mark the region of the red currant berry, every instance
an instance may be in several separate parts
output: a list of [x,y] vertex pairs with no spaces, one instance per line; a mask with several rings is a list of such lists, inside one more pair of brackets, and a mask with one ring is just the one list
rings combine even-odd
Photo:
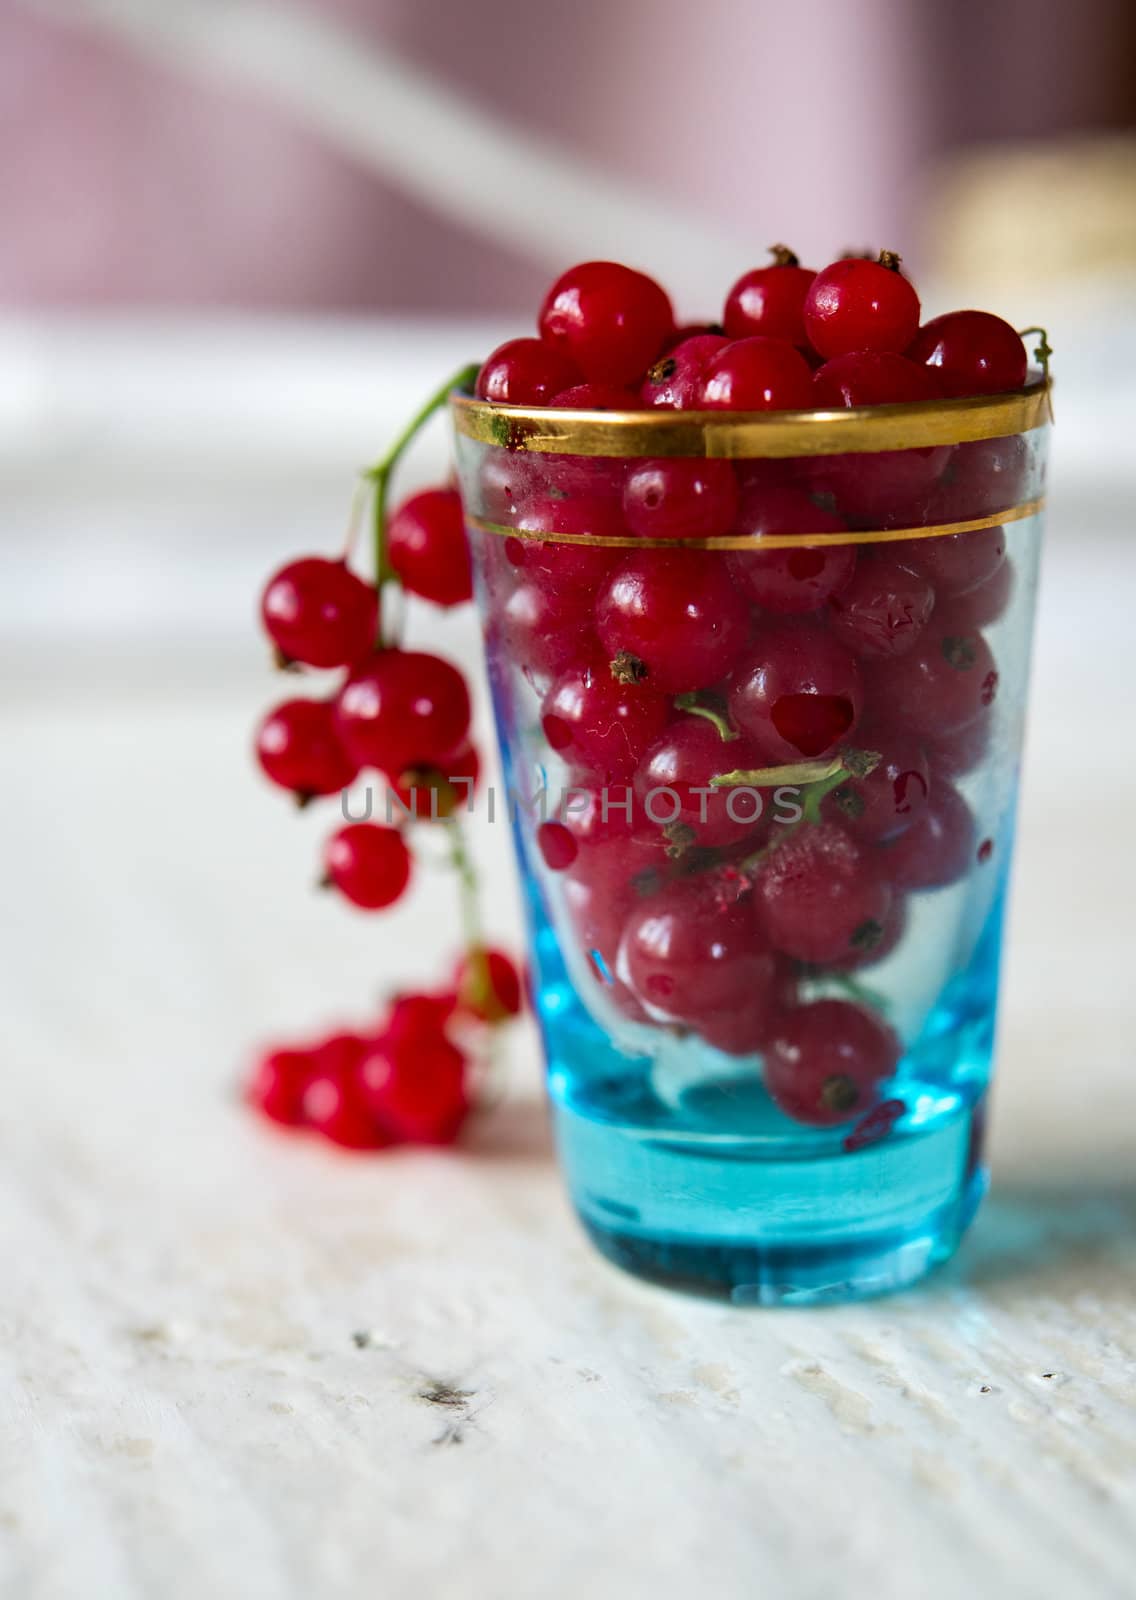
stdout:
[[375,652],[369,660],[359,666],[341,690],[337,702],[338,726],[347,749],[360,762],[397,775],[424,764],[444,769],[448,758],[467,740],[471,714],[469,692],[461,672],[447,661],[429,653],[389,649]]
[[559,594],[548,580],[524,579],[509,595],[500,611],[500,637],[502,654],[530,677],[543,678],[556,675],[567,668],[582,653],[589,653],[588,637],[592,619],[590,604],[572,605],[569,594]]
[[624,922],[631,911],[645,896],[638,894],[633,880],[634,874],[629,865],[626,837],[611,837],[582,849],[568,870],[564,882],[565,899],[582,950],[600,958],[595,964],[601,972],[614,973],[617,947]]
[[931,737],[948,736],[979,717],[996,697],[999,679],[995,660],[983,636],[975,630],[952,631],[949,615],[933,618],[912,650],[895,662],[880,663],[871,669],[865,685],[866,699],[878,719],[896,728]]
[[[621,457],[585,456],[556,453],[533,453],[533,487],[530,503],[550,500],[557,502],[580,500],[589,504],[589,514],[595,516],[594,502],[606,502],[602,514],[617,521],[621,514],[621,496],[628,463]],[[612,531],[625,532],[622,528],[616,527]]]
[[[729,564],[750,597],[765,609],[780,615],[801,614],[816,609],[848,583],[856,564],[856,549],[849,544],[738,552],[729,557]],[[822,533],[842,531],[846,524],[838,517],[819,507],[803,489],[788,485],[767,486],[753,479],[742,492],[741,506],[736,525],[737,532],[757,538],[813,532]]]
[[776,1020],[777,1008],[762,997],[756,1005],[728,1011],[710,1018],[700,1019],[697,1028],[698,1035],[715,1049],[732,1056],[746,1056],[759,1053],[764,1047]]
[[713,1019],[724,1011],[773,1003],[776,962],[755,927],[746,903],[722,908],[705,884],[689,879],[675,882],[631,913],[620,941],[619,968],[641,1001],[678,1021]]
[[729,532],[738,508],[738,483],[730,461],[673,458],[641,461],[632,466],[624,488],[623,507],[627,523],[637,536],[654,539],[710,538]]
[[407,591],[443,607],[450,607],[472,599],[472,581],[461,500],[456,490],[445,486],[420,492],[406,500],[392,516],[387,531],[389,562]]
[[828,969],[843,972],[859,971],[877,965],[886,959],[898,946],[906,932],[907,920],[907,905],[902,895],[894,893],[887,915],[881,923],[869,921],[854,936],[853,947],[846,955],[828,963]]
[[457,993],[451,989],[435,993],[422,993],[410,992],[396,996],[392,1002],[388,1020],[378,1039],[442,1035],[457,1006]]
[[932,446],[901,450],[817,457],[802,465],[800,469],[811,492],[829,497],[850,525],[856,528],[892,528],[921,526],[932,520],[929,510],[930,499],[951,455],[950,446]]
[[722,679],[749,636],[749,611],[724,562],[700,552],[651,550],[630,557],[610,575],[596,602],[596,630],[617,674],[642,675],[653,689],[671,693],[694,691]]
[[987,583],[1003,565],[1006,552],[1005,532],[1001,526],[902,542],[894,549],[897,559],[925,575],[935,587],[940,598],[965,594]]
[[372,1045],[359,1066],[359,1092],[372,1117],[402,1141],[426,1144],[452,1144],[469,1112],[469,1102],[466,1084],[466,1059],[462,1052],[439,1031],[433,1034],[422,1032],[412,1036],[388,1036]]
[[707,362],[730,343],[723,335],[710,333],[701,333],[680,341],[649,368],[639,394],[640,403],[651,408],[686,409],[696,405],[699,382]]
[[478,468],[474,512],[492,522],[512,524],[537,491],[539,475],[536,457],[520,452],[490,447],[486,450]]
[[855,567],[856,553],[852,546],[802,546],[766,552],[739,553],[730,563],[753,599],[765,610],[778,615],[804,614],[815,610],[846,585]]
[[997,514],[1019,505],[1031,472],[1030,446],[1022,435],[1000,439],[973,441],[954,446],[944,471],[929,500],[925,520],[929,523],[964,521]]
[[723,739],[713,723],[694,714],[677,718],[647,751],[633,779],[637,813],[665,833],[673,856],[680,856],[688,846],[720,847],[751,838],[761,825],[765,801],[760,792],[748,787],[714,787],[714,776],[762,766],[760,753],[746,738]]
[[579,264],[561,275],[547,293],[538,321],[543,340],[575,365],[588,380],[620,384],[637,383],[675,328],[670,300],[658,284],[645,275],[615,262],[598,261]]
[[883,553],[862,558],[851,582],[830,601],[829,623],[833,635],[859,658],[888,659],[903,655],[915,645],[935,606],[935,592],[925,578]]
[[589,968],[624,1014],[637,1014],[638,1002],[615,973],[620,938],[629,913],[663,888],[664,876],[658,866],[650,866],[650,860],[659,861],[657,834],[650,855],[634,841],[615,837],[581,851],[563,879],[566,906],[581,950],[589,959]]
[[325,846],[324,858],[327,881],[332,884],[351,902],[362,909],[375,910],[389,906],[403,894],[410,877],[411,857],[399,830],[368,822],[347,825],[330,837]]
[[1002,563],[991,577],[978,586],[955,598],[941,600],[939,606],[940,614],[948,619],[952,629],[968,631],[989,626],[999,620],[1007,609],[1013,594],[1015,578],[1014,565],[1008,560]]
[[487,1023],[495,1024],[518,1014],[521,1008],[521,980],[517,967],[507,955],[496,949],[475,949],[467,952],[457,964],[455,979],[459,1008]]
[[358,1088],[354,1083],[317,1074],[309,1081],[304,1098],[304,1119],[307,1124],[334,1144],[346,1149],[359,1150],[375,1150],[384,1148],[393,1142],[390,1133],[376,1123]]
[[416,820],[437,820],[449,817],[460,807],[468,807],[480,774],[480,757],[473,743],[466,743],[446,759],[442,767],[423,765],[404,770],[401,774],[389,776],[388,782],[403,811]]
[[893,352],[857,351],[838,356],[823,365],[812,375],[814,406],[834,409],[931,400],[940,396],[939,384],[931,370]]
[[879,1084],[894,1074],[901,1054],[900,1042],[890,1027],[864,1006],[843,1000],[825,999],[785,1012],[779,1018],[765,1056],[765,1083],[772,1099],[789,1118],[813,1126],[825,1127],[843,1124],[862,1114],[876,1097]]
[[353,1035],[335,1036],[317,1052],[314,1070],[304,1092],[303,1103],[304,1122],[333,1142],[348,1149],[381,1149],[391,1142],[391,1135],[374,1117],[362,1093],[358,1075],[359,1065],[366,1051],[365,1043]]
[[476,393],[479,398],[501,404],[541,406],[550,404],[554,396],[580,382],[580,371],[565,354],[537,338],[518,338],[506,342],[493,351],[481,368],[476,383]]
[[804,827],[774,847],[762,867],[757,887],[757,916],[764,933],[775,948],[796,959],[820,965],[838,961],[859,948],[874,929],[882,929],[890,907],[892,892],[870,857],[839,827],[823,823]]
[[550,497],[531,500],[515,523],[519,533],[549,535],[548,539],[507,540],[507,554],[527,576],[550,587],[563,608],[575,598],[590,600],[620,554],[616,548],[556,542],[555,536],[597,535],[607,537],[626,537],[619,501],[598,496],[561,498]]
[[797,1004],[798,964],[784,957],[776,956],[772,994],[758,995],[756,1004],[697,1021],[697,1032],[705,1041],[724,1053],[736,1056],[750,1055],[762,1051],[781,1012]]
[[948,886],[965,876],[974,857],[977,825],[967,803],[951,784],[936,774],[930,802],[910,828],[895,839],[877,847],[880,869],[895,887],[910,890],[928,890]]
[[880,758],[872,770],[861,777],[850,777],[824,799],[822,810],[826,819],[841,824],[848,833],[861,840],[874,841],[894,837],[906,830],[925,809],[930,792],[930,773],[927,758],[919,742],[907,733],[884,732],[877,741],[871,732],[860,731],[859,739],[862,750]]
[[936,773],[953,780],[966,776],[982,765],[988,755],[992,739],[994,719],[992,708],[986,708],[979,717],[952,733],[925,737],[925,746]]
[[571,764],[605,784],[628,784],[646,747],[660,734],[668,719],[670,707],[667,697],[647,682],[622,682],[613,677],[609,661],[601,660],[571,668],[554,681],[542,703],[542,729],[549,746]]
[[902,352],[910,345],[919,325],[920,302],[912,285],[899,271],[899,257],[883,251],[879,262],[856,259],[839,260],[817,273],[806,295],[804,306],[805,329],[811,345],[827,359],[853,352]]
[[707,409],[752,410],[806,409],[812,404],[811,372],[801,353],[787,341],[756,337],[735,341],[711,358],[704,369],[696,390],[696,406]]
[[787,622],[759,629],[758,636],[731,676],[728,698],[731,718],[737,727],[750,734],[772,763],[789,763],[826,754],[853,732],[861,712],[863,694],[859,671],[851,654],[825,631],[810,623]]
[[310,1053],[296,1050],[284,1049],[264,1053],[258,1060],[247,1092],[250,1103],[270,1119],[284,1125],[298,1125],[304,1120],[303,1103],[304,1093],[313,1069],[313,1059]]
[[353,1076],[367,1046],[366,1038],[354,1032],[342,1031],[329,1035],[313,1049],[313,1071],[332,1076]]
[[729,339],[739,340],[754,336],[765,336],[787,341],[797,346],[803,346],[807,343],[803,315],[805,298],[815,276],[813,269],[801,267],[797,256],[783,245],[771,246],[774,264],[748,271],[735,283],[726,299],[723,321]]
[[944,395],[956,397],[1002,392],[1022,388],[1026,379],[1028,361],[1024,343],[1009,323],[988,312],[970,310],[951,313],[933,319],[919,329],[908,352],[911,361],[922,363],[935,372]]
[[565,824],[558,821],[545,821],[536,828],[536,841],[546,865],[550,871],[565,871],[576,859],[579,849],[576,838]]
[[579,846],[589,847],[606,843],[614,839],[625,840],[631,833],[635,819],[636,802],[632,790],[626,787],[615,792],[580,784],[565,790],[562,812],[563,821]]
[[256,752],[261,768],[272,782],[293,792],[302,803],[316,796],[332,794],[348,786],[357,775],[358,765],[346,751],[337,732],[334,702],[295,699],[281,703],[266,715],[257,731]]
[[622,411],[639,409],[640,402],[638,393],[633,389],[607,383],[582,383],[562,391],[553,397],[551,405],[558,408],[604,411]]
[[378,599],[375,589],[351,572],[344,561],[309,556],[286,565],[269,580],[262,597],[261,608],[263,624],[285,663],[298,662],[318,668],[333,668],[351,665],[372,647],[376,632]]

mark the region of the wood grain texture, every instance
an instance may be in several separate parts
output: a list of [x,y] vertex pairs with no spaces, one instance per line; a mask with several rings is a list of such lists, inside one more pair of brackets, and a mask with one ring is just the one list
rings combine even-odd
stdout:
[[[3,1413],[0,1520],[6,1593],[23,1600],[95,1595],[120,1600],[305,1600],[326,1596],[535,1597],[872,1596],[877,1600],[1131,1595],[1136,1523],[1136,1086],[1132,1042],[1133,766],[1070,795],[1070,750],[1111,749],[1124,682],[1123,592],[1103,593],[1081,551],[1049,568],[993,1134],[997,1186],[960,1258],[913,1294],[845,1309],[743,1313],[638,1286],[595,1258],[565,1207],[548,1146],[530,1030],[513,1038],[510,1089],[462,1155],[407,1153],[357,1160],[262,1130],[235,1099],[242,1054],[259,1033],[360,1016],[360,997],[444,960],[432,890],[386,921],[367,921],[306,893],[323,820],[293,815],[251,779],[245,754],[251,714],[276,689],[247,662],[185,681],[167,653],[112,694],[108,667],[45,678],[0,714],[5,870],[0,976],[6,1073],[0,1144]],[[496,883],[492,924],[507,937],[515,928],[506,829],[480,829],[476,848]],[[1089,615],[1105,662],[1080,646]]]

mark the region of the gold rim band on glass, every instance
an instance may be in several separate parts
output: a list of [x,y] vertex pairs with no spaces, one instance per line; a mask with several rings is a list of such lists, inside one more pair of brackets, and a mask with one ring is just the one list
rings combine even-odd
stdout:
[[1013,393],[939,401],[807,412],[640,411],[610,412],[498,405],[456,393],[450,398],[457,432],[477,442],[513,450],[585,456],[632,457],[782,458],[922,448],[1012,436],[1043,427],[1050,419],[1050,381],[1042,378]]
[[468,526],[480,532],[546,544],[568,544],[612,548],[756,551],[789,548],[895,542],[939,537],[991,528],[1031,517],[1043,508],[1046,499],[1043,495],[1001,512],[980,518],[943,524],[870,531],[807,532],[775,535],[729,535],[701,538],[643,538],[633,535],[556,534],[534,529],[520,529],[467,514],[465,520]]

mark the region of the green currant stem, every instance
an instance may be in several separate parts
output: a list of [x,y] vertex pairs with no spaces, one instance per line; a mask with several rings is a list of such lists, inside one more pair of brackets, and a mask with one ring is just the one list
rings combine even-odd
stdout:
[[1047,330],[1037,325],[1018,330],[1020,337],[1024,339],[1030,335],[1040,335],[1040,340],[1032,352],[1042,368],[1044,377],[1048,382],[1049,374],[1049,364],[1053,351],[1048,339]]
[[830,777],[814,783],[807,788],[804,799],[802,820],[806,823],[815,824],[821,821],[820,808],[825,798],[852,775],[850,770],[842,764],[837,772],[833,773]]
[[481,926],[476,869],[471,858],[461,824],[454,814],[444,820],[449,842],[450,862],[457,875],[459,886],[459,907],[463,938],[467,946],[474,947],[484,944]]
[[394,575],[390,567],[387,548],[387,517],[390,479],[396,464],[430,418],[446,404],[452,391],[471,386],[479,369],[477,365],[466,365],[449,378],[433,392],[408,421],[379,460],[363,472],[362,476],[374,486],[372,521],[374,548],[375,581],[380,597],[378,644],[383,644],[382,603],[382,588]]
[[360,529],[368,488],[366,481],[359,481],[353,493],[344,543],[343,558],[344,562],[349,562],[353,553]]
[[872,1009],[886,1011],[889,1007],[889,999],[883,992],[862,983],[849,974],[832,972],[826,972],[824,976],[826,981],[838,987],[852,998]]
[[474,1004],[487,1002],[492,998],[487,949],[481,919],[476,868],[470,855],[462,826],[456,815],[451,815],[444,823],[449,839],[450,863],[457,875],[459,890],[459,914],[467,960],[477,966],[470,969]]
[[392,585],[392,597],[395,601],[393,621],[389,611],[384,619],[385,623],[384,634],[389,647],[400,648],[406,619],[406,595],[400,581],[395,580]]
[[780,785],[791,786],[816,783],[837,776],[842,779],[848,775],[840,756],[824,761],[809,761],[772,767],[753,769],[737,769],[713,776],[710,781],[712,787],[772,787]]
[[1019,330],[1019,336],[1024,339],[1027,335],[1039,335],[1040,339],[1033,352],[1035,358],[1041,366],[1047,387],[1047,409],[1051,424],[1055,422],[1052,394],[1050,383],[1050,362],[1053,351],[1048,339],[1047,331],[1043,327],[1035,326]]
[[676,695],[674,702],[676,709],[701,717],[710,722],[716,729],[722,742],[729,742],[738,738],[739,734],[731,725],[724,712],[712,706],[700,702],[696,691]]
[[[862,777],[873,771],[881,758],[878,752],[848,750],[827,762],[802,763],[795,767],[760,769],[747,773],[731,773],[710,779],[713,785],[741,784],[754,787],[771,782],[789,785],[800,783],[806,786],[801,818],[780,828],[773,842],[764,846],[737,864],[740,871],[750,871],[781,844],[794,835],[801,826],[818,824],[822,819],[820,808],[825,798],[850,778]],[[798,774],[796,779],[781,774]]]

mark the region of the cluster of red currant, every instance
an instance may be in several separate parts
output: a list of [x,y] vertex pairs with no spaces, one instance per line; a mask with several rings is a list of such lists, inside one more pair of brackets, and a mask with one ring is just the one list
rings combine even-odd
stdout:
[[[539,694],[542,737],[565,765],[569,790],[562,817],[536,829],[536,840],[607,999],[636,1021],[693,1032],[727,1053],[764,1052],[766,1087],[785,1113],[808,1124],[839,1124],[863,1113],[899,1059],[900,1043],[848,976],[891,953],[904,934],[906,897],[956,882],[992,853],[955,781],[980,765],[989,744],[999,672],[983,630],[1005,611],[1014,584],[1002,527],[894,541],[722,552],[666,547],[666,541],[930,526],[992,517],[1017,504],[1029,465],[1023,438],[968,444],[782,460],[612,459],[489,449],[481,464],[477,512],[514,536],[488,538],[489,651],[522,671]],[[773,264],[747,273],[728,294],[722,327],[676,327],[668,297],[654,281],[617,263],[588,263],[565,272],[545,297],[537,338],[511,339],[480,368],[475,393],[492,403],[586,409],[813,410],[942,399],[1012,390],[1026,383],[1027,352],[1016,330],[988,312],[960,311],[920,325],[920,301],[894,255],[842,259],[815,273],[778,246]],[[858,998],[801,1001],[801,981],[824,974]],[[801,785],[795,816],[776,816],[775,788]],[[608,536],[621,547],[556,541],[580,534]]]
[[616,263],[590,262],[568,270],[549,290],[539,316],[540,337],[509,340],[492,353],[477,375],[477,395],[498,403],[607,410],[657,407],[756,411],[858,406],[1004,392],[1024,385],[1028,358],[1020,335],[998,316],[977,310],[951,313],[919,326],[920,302],[895,253],[882,250],[878,261],[846,256],[818,272],[800,266],[794,253],[780,245],[772,248],[774,263],[743,274],[726,299],[722,325],[677,327],[668,296],[653,279]]
[[387,490],[392,469],[418,430],[449,393],[450,383],[429,400],[363,482],[373,496],[375,580],[369,583],[348,565],[363,497],[358,496],[344,557],[309,556],[289,563],[268,580],[260,610],[279,668],[336,671],[340,679],[329,696],[289,698],[269,711],[258,728],[255,753],[266,776],[302,804],[343,792],[365,769],[382,775],[392,795],[388,822],[356,821],[336,829],[324,845],[322,883],[367,912],[389,907],[404,894],[414,861],[407,837],[412,822],[446,830],[459,883],[466,946],[452,987],[438,994],[404,994],[375,1032],[336,1035],[314,1046],[268,1051],[256,1065],[248,1097],[275,1122],[317,1129],[337,1144],[376,1149],[400,1141],[443,1143],[455,1137],[471,1104],[471,1079],[485,1026],[501,1023],[520,1009],[520,978],[510,958],[486,946],[480,932],[473,870],[461,832],[459,807],[470,802],[479,774],[479,754],[470,740],[471,701],[466,681],[456,667],[436,654],[404,648],[382,605],[391,586],[446,608],[471,600],[472,585],[460,498],[452,486],[424,490],[387,515]]
[[249,1088],[249,1101],[277,1124],[312,1129],[342,1147],[377,1150],[397,1143],[448,1144],[456,1138],[471,1108],[473,1084],[485,1026],[496,1026],[518,1013],[522,1001],[517,970],[504,954],[489,950],[478,958],[462,957],[452,987],[435,993],[413,993],[397,997],[376,1027],[364,1033],[339,1032],[309,1046],[266,1051],[257,1061]]

